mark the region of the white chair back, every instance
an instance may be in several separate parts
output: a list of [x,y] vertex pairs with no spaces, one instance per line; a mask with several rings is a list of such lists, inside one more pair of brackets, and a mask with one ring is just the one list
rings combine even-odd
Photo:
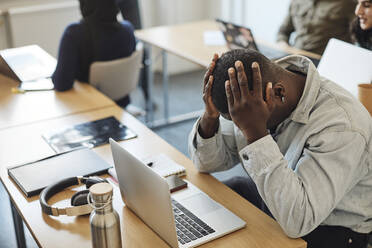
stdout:
[[90,83],[100,91],[110,98],[115,101],[118,100],[127,95],[136,88],[139,80],[140,70],[142,66],[143,47],[142,43],[138,43],[136,49],[131,56],[120,59],[110,61],[98,62],[94,62],[90,67],[90,78],[89,76]]

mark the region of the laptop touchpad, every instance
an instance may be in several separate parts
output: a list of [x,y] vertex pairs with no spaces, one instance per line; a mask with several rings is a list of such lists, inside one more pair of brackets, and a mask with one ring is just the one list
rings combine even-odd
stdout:
[[194,195],[184,199],[183,198],[181,204],[185,207],[191,211],[196,215],[200,215],[198,216],[204,215],[208,213],[210,213],[222,207],[203,193],[199,193]]

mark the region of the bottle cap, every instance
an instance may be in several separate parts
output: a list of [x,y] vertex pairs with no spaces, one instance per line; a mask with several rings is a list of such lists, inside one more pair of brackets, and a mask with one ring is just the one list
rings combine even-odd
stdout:
[[113,188],[111,184],[107,183],[98,183],[93,185],[89,188],[90,194],[91,194],[93,203],[97,203],[102,204],[106,203],[109,201],[111,201],[111,198],[113,194]]

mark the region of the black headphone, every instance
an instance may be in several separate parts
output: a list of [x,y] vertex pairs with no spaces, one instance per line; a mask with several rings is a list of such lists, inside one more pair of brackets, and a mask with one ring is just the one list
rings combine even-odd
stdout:
[[[90,177],[85,177],[79,176],[77,177],[72,177],[64,179],[49,186],[42,190],[39,200],[43,212],[49,215],[57,216],[62,215],[75,216],[88,214],[92,211],[92,207],[88,204],[87,199],[89,192],[89,188],[94,184],[104,182],[108,182],[107,180],[96,176]],[[72,207],[62,208],[58,208],[50,206],[47,202],[52,196],[70,186],[78,185],[81,183],[85,184],[87,189],[78,192],[73,195],[71,199],[71,203]]]

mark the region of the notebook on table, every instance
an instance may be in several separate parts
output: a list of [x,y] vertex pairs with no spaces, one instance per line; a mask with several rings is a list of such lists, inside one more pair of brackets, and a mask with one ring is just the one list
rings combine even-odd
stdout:
[[[141,161],[145,164],[158,174],[163,177],[167,177],[172,175],[176,175],[180,177],[185,176],[186,174],[186,168],[181,165],[177,163],[165,154],[160,154],[148,157]],[[117,181],[117,176],[116,172],[114,168],[110,168],[108,172],[109,172],[109,174],[113,176],[116,181]]]
[[49,185],[65,178],[79,176],[87,176],[105,173],[111,166],[94,152],[89,149],[81,149],[73,151],[55,155],[48,157],[39,160],[24,164],[8,168],[8,174],[19,187],[27,197],[39,194],[41,190]]

